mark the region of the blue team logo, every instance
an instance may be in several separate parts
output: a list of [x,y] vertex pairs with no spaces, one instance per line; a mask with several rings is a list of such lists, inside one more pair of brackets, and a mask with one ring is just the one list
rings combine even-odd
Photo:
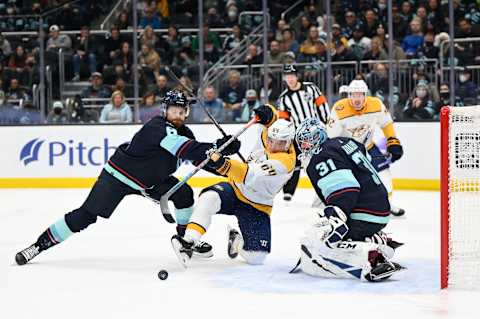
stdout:
[[38,156],[40,148],[44,142],[44,140],[40,140],[36,138],[27,143],[22,149],[20,153],[20,161],[22,161],[25,166],[34,161],[38,161]]

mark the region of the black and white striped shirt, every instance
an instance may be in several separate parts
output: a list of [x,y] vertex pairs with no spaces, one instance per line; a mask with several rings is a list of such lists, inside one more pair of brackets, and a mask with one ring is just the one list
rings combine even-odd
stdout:
[[324,95],[321,93],[319,88],[314,84],[310,82],[301,82],[300,89],[294,91],[287,88],[280,96],[278,102],[279,111],[288,112],[291,122],[292,120],[296,128],[298,127],[302,121],[308,118],[315,117],[319,118],[323,123],[327,124],[330,114],[330,109],[327,101]]

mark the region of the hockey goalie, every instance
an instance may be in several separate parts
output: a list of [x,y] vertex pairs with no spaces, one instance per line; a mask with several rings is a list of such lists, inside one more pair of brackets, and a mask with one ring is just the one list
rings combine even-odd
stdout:
[[353,139],[345,137],[328,138],[324,124],[314,117],[303,122],[296,131],[296,139],[301,152],[302,161],[307,164],[306,172],[325,207],[318,212],[318,219],[306,232],[305,236],[301,241],[301,258],[292,272],[299,270],[314,276],[333,278],[350,278],[375,282],[385,280],[405,268],[392,260],[395,249],[401,245],[387,237],[383,231],[390,218],[390,206],[387,192],[376,171],[367,157],[365,147]]

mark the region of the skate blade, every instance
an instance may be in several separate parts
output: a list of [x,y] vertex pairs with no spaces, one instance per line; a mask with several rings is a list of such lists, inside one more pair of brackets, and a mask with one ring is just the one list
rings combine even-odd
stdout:
[[186,269],[188,268],[188,263],[189,259],[190,259],[186,253],[182,253],[181,250],[183,247],[179,241],[177,239],[173,238],[172,238],[171,243],[174,251],[180,264]]
[[205,253],[199,253],[194,251],[192,257],[192,258],[199,259],[207,259],[213,257],[213,253],[212,251]]

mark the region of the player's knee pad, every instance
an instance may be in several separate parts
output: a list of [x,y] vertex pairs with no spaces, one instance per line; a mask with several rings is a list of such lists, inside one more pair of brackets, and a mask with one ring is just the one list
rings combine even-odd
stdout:
[[65,221],[68,226],[72,232],[78,232],[86,228],[90,225],[96,222],[97,216],[82,208],[74,210],[65,215]]
[[268,252],[264,251],[247,251],[243,249],[240,249],[239,252],[240,256],[242,256],[248,264],[253,265],[259,265],[263,264],[268,254]]
[[194,223],[201,226],[206,230],[209,226],[211,221],[211,217],[215,214],[220,211],[221,207],[221,200],[220,196],[216,191],[208,190],[200,195],[196,205],[195,209],[191,218],[190,217],[190,222]]
[[174,192],[170,198],[170,199],[174,204],[175,208],[180,209],[185,208],[192,207],[194,203],[194,194],[192,188],[187,184],[183,184],[175,193]]

